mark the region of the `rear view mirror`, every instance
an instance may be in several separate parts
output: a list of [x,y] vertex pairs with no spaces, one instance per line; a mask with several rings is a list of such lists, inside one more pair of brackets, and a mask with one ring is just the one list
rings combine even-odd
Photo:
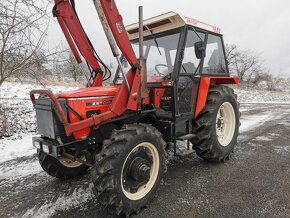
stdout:
[[206,55],[205,46],[203,41],[198,41],[200,42],[197,42],[194,44],[196,57],[199,59],[201,59],[205,57]]

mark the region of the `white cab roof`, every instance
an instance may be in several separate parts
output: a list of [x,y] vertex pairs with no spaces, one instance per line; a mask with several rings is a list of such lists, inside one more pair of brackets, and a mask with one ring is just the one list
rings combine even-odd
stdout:
[[[148,36],[149,35],[158,33],[173,29],[187,25],[193,26],[213,33],[222,35],[222,32],[220,28],[191,18],[185,16],[174,12],[170,12],[145,20],[144,21],[144,36]],[[130,41],[131,40],[139,38],[139,24],[135,23],[130,25],[126,26],[126,30],[127,30]]]

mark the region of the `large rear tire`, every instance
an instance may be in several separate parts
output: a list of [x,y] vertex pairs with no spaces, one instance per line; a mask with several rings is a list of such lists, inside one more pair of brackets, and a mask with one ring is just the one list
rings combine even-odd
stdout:
[[121,130],[113,131],[111,139],[104,141],[102,151],[96,157],[96,166],[92,168],[92,179],[94,186],[94,192],[100,204],[107,208],[109,212],[128,216],[133,213],[137,213],[152,200],[157,190],[163,175],[165,168],[165,143],[160,132],[150,125],[142,124],[132,124],[124,126]]
[[207,99],[206,105],[202,111],[197,117],[195,121],[196,126],[194,130],[195,138],[191,141],[193,145],[193,149],[195,149],[198,156],[206,160],[210,161],[219,162],[223,162],[229,159],[230,152],[232,152],[237,141],[240,123],[239,118],[240,118],[239,105],[237,101],[237,97],[234,93],[233,89],[226,86],[220,86],[222,85],[210,88]]
[[64,179],[69,179],[74,178],[86,172],[89,167],[88,166],[78,162],[69,160],[68,158],[62,157],[59,159],[57,159],[49,155],[42,151],[39,151],[38,154],[39,162],[44,171],[48,173],[50,176],[61,179],[66,180]]

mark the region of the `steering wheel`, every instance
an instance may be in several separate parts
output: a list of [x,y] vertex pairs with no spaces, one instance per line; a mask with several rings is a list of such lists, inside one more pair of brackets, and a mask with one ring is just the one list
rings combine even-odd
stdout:
[[165,77],[163,76],[165,76],[164,73],[160,72],[158,68],[159,67],[167,67],[169,70],[169,66],[165,64],[157,64],[155,67],[156,72],[160,75],[159,76]]

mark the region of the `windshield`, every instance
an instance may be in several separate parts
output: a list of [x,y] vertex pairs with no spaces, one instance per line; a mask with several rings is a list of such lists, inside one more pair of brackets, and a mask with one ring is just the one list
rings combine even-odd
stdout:
[[[159,82],[170,78],[173,71],[179,39],[180,33],[173,33],[175,34],[170,34],[158,36],[151,36],[144,39],[144,56],[147,60],[147,78],[148,82]],[[139,57],[139,46],[138,41],[133,41],[132,46],[137,57]],[[120,70],[118,68],[116,73],[117,77],[115,83],[120,84],[123,80]],[[124,57],[120,58],[126,73],[130,68],[130,67]]]

